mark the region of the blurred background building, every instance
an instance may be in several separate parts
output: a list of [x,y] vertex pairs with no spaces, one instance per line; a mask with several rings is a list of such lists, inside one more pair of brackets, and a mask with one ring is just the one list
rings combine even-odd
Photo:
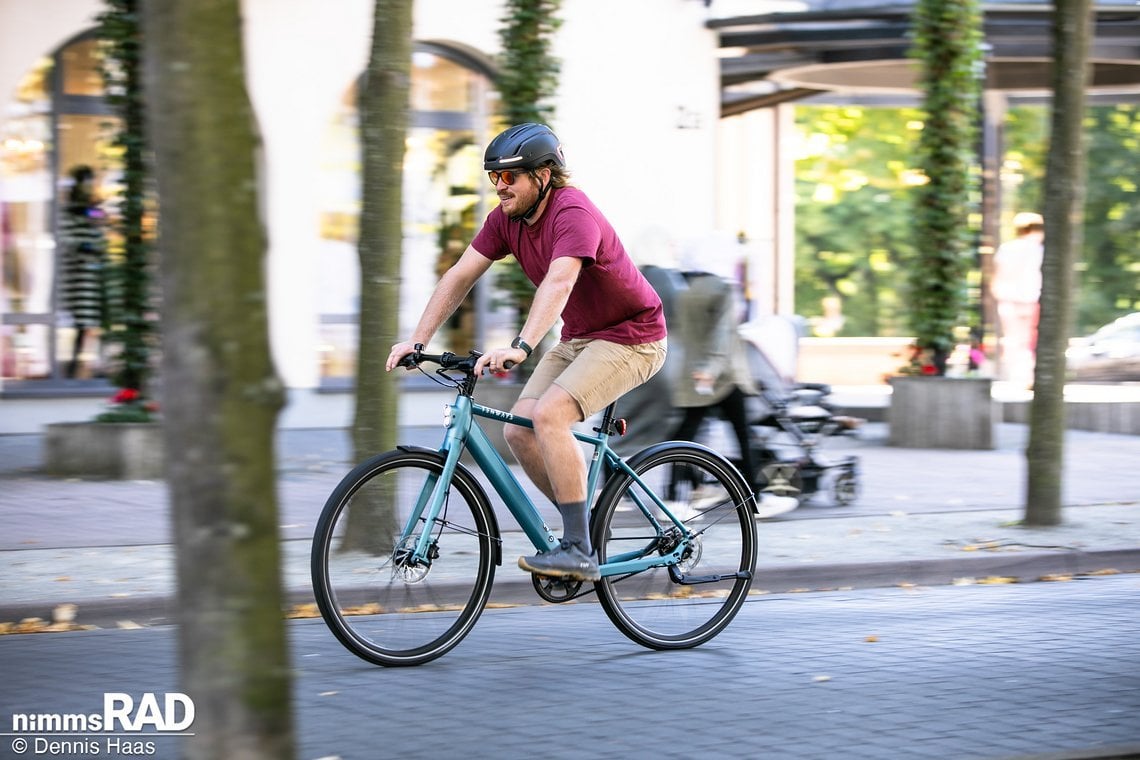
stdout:
[[[907,19],[913,1],[751,0],[564,0],[554,53],[563,61],[555,120],[575,180],[600,205],[640,263],[663,263],[676,245],[719,229],[740,237],[747,263],[743,283],[751,315],[795,313],[795,104],[805,99],[908,98]],[[294,394],[350,387],[354,371],[359,280],[354,241],[359,209],[356,87],[367,60],[373,5],[367,0],[245,0],[243,4],[248,86],[262,136],[272,346],[278,371]],[[0,0],[0,210],[3,227],[3,280],[0,292],[0,409],[15,398],[105,393],[99,341],[87,340],[79,373],[67,376],[76,329],[62,305],[58,218],[73,166],[94,166],[102,194],[110,197],[119,178],[110,136],[115,120],[104,98],[94,31],[100,0]],[[495,78],[502,4],[493,0],[416,0],[411,122],[404,171],[405,225],[402,320],[409,329],[440,273],[463,249],[496,199],[481,169],[482,148],[497,130]],[[987,8],[987,37],[993,48],[987,82],[997,91],[1044,93],[1049,52],[1048,3],[1006,2]],[[1140,81],[1137,12],[1122,8],[1097,35],[1097,88],[1132,93]],[[513,320],[490,285],[479,292],[439,337],[439,347],[459,350],[510,340]]]

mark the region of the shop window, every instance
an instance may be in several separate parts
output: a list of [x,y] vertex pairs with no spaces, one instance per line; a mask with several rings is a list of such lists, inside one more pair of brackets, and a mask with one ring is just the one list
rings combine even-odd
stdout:
[[76,176],[87,176],[81,167],[91,170],[90,190],[96,201],[99,233],[107,236],[104,203],[117,193],[118,164],[112,144],[117,122],[102,96],[102,80],[99,74],[98,43],[89,32],[32,65],[6,104],[0,139],[0,223],[2,227],[3,270],[0,291],[0,365],[6,393],[20,390],[28,380],[41,387],[79,387],[92,384],[102,393],[105,366],[99,328],[92,326],[90,313],[81,316],[74,312],[76,283],[68,280],[76,270],[65,265],[59,233]]
[[[440,46],[419,45],[414,53],[410,97],[412,109],[404,166],[404,228],[400,322],[402,331],[411,330],[439,277],[463,252],[495,198],[482,170],[482,152],[492,130],[489,77],[458,54]],[[343,96],[339,109],[327,131],[322,153],[320,281],[320,361],[322,383],[329,387],[350,382],[355,374],[360,279],[356,248],[360,201],[357,87],[352,85]],[[482,282],[435,338],[433,348],[461,351],[480,346],[488,333],[510,332],[510,319],[491,308],[493,301]]]

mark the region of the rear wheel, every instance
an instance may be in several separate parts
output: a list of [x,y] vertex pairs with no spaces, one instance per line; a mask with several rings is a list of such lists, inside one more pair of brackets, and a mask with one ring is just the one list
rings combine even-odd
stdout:
[[[636,557],[661,556],[663,565],[632,574],[603,577],[596,585],[600,602],[613,624],[633,641],[653,649],[680,649],[698,646],[720,633],[738,612],[751,586],[756,560],[756,529],[752,514],[753,493],[743,477],[730,463],[706,448],[693,444],[672,442],[648,449],[629,461],[644,486],[622,472],[612,476],[599,498],[593,521],[593,541],[598,550],[600,563]],[[676,517],[682,520],[691,537],[679,563],[665,567],[665,559],[684,541],[683,532],[650,497],[646,488],[659,495]]]
[[[344,646],[366,661],[385,666],[419,665],[443,655],[463,639],[481,614],[491,590],[497,554],[497,530],[489,503],[479,484],[464,470],[457,469],[448,488],[439,518],[432,526],[417,518],[407,538],[399,538],[417,503],[423,503],[425,490],[437,487],[444,460],[437,452],[397,450],[372,458],[352,470],[330,495],[318,522],[312,547],[311,570],[315,597],[326,624]],[[426,557],[415,559],[415,547],[425,531],[430,535]]]

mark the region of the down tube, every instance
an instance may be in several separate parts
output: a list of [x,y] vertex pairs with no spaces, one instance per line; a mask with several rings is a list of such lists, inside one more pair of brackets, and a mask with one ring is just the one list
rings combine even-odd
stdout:
[[492,444],[483,430],[477,424],[472,424],[467,434],[466,447],[516,520],[538,551],[546,551],[557,545],[558,541],[550,529],[543,521],[537,509]]

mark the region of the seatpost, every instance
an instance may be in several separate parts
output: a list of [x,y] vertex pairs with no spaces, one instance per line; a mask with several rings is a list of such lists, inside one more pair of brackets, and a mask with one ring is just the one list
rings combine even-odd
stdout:
[[616,401],[608,405],[604,411],[600,426],[592,429],[596,432],[604,434],[608,436],[615,435],[624,436],[627,429],[627,423],[625,419],[614,419],[614,415],[616,411]]

